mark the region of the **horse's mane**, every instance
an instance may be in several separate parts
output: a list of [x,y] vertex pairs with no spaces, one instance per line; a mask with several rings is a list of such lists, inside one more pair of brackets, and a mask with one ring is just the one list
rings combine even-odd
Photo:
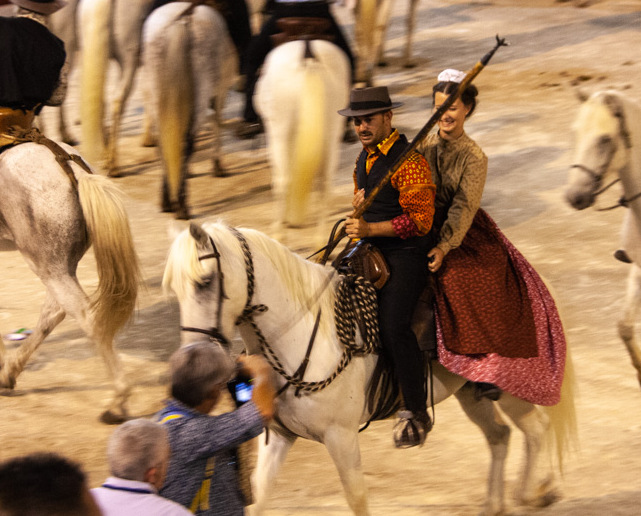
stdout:
[[325,267],[306,260],[275,240],[260,232],[252,229],[242,229],[241,231],[250,244],[258,248],[263,255],[271,262],[276,270],[285,272],[281,277],[288,291],[297,303],[315,311],[315,306],[319,307],[326,314],[332,314],[335,297],[334,281],[327,277],[332,273]]
[[634,101],[622,92],[615,90],[602,90],[592,94],[580,109],[579,114],[575,122],[574,127],[579,135],[591,128],[595,128],[602,132],[604,131],[610,134],[616,134],[619,130],[619,122],[607,105],[608,99],[614,98],[623,109],[623,113],[626,125],[631,137],[633,149],[641,150],[641,105]]
[[[297,304],[315,311],[317,306],[326,314],[333,314],[335,292],[333,286],[335,280],[327,277],[332,273],[323,266],[307,261],[270,237],[254,229],[238,228],[247,240],[255,260],[258,254],[267,258],[278,271],[285,287]],[[171,247],[167,261],[163,279],[163,287],[167,290],[172,289],[181,300],[194,284],[206,275],[208,266],[198,260],[198,251],[196,241],[187,229],[178,235]],[[203,227],[213,239],[220,252],[223,271],[228,267],[234,270],[245,270],[245,263],[239,241],[226,225],[220,222],[203,224]],[[226,281],[232,279],[226,276]]]

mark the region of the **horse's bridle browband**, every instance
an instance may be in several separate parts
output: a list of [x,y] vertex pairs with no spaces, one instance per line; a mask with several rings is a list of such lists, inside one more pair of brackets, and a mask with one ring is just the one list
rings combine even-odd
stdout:
[[212,247],[213,252],[198,257],[198,261],[214,258],[216,262],[218,277],[219,294],[218,299],[217,319],[216,326],[206,329],[191,327],[187,327],[181,326],[181,331],[201,333],[209,336],[212,340],[217,341],[224,345],[228,349],[231,345],[229,341],[219,329],[221,325],[222,315],[221,316],[223,300],[228,298],[225,292],[224,285],[224,277],[221,266],[220,259],[221,256],[211,236],[209,236],[209,241]]
[[[181,331],[200,333],[207,335],[213,340],[219,342],[229,349],[231,346],[229,339],[224,335],[220,329],[222,322],[222,314],[223,300],[228,298],[225,292],[224,281],[224,275],[222,271],[220,258],[221,256],[212,237],[209,235],[209,241],[212,247],[212,252],[198,257],[199,261],[215,258],[217,270],[219,293],[216,325],[207,329],[201,328],[181,326]],[[247,300],[243,311],[236,321],[236,326],[244,321],[252,318],[254,313],[267,311],[268,308],[264,305],[251,305],[255,286],[253,261],[246,241],[244,237],[237,229],[229,227],[230,231],[234,234],[241,244],[245,258],[248,282],[247,287]]]
[[[613,96],[608,95],[604,97],[604,102],[609,111],[619,121],[619,133],[627,150],[632,148],[631,136],[627,126],[622,106]],[[600,185],[604,175],[608,168],[612,156],[610,156],[603,171],[600,173],[582,164],[574,164],[569,168],[577,168],[590,175],[595,183],[595,184]],[[621,207],[628,207],[630,203],[641,197],[641,191],[629,198],[621,197],[617,203],[609,207],[596,209],[596,211],[606,211]],[[597,189],[593,196],[595,198],[606,191],[615,184],[621,180],[617,178],[605,186]]]

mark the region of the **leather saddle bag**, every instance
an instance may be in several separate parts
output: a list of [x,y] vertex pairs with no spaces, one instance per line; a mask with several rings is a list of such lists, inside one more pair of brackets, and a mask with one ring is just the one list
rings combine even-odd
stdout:
[[376,289],[380,290],[386,282],[390,275],[389,268],[381,251],[371,244],[363,240],[350,241],[334,260],[332,264],[339,273],[345,275],[353,274],[362,277],[371,282]]
[[298,40],[320,40],[333,41],[334,37],[331,31],[331,25],[330,21],[324,18],[308,17],[288,17],[277,20],[277,27],[279,32],[271,36],[271,42],[274,47],[287,42]]

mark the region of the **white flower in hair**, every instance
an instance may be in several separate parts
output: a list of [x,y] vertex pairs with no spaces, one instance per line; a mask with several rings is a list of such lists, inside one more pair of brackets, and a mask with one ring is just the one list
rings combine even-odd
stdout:
[[465,72],[454,69],[446,69],[439,74],[437,78],[438,82],[450,82],[461,83],[464,78],[467,74]]

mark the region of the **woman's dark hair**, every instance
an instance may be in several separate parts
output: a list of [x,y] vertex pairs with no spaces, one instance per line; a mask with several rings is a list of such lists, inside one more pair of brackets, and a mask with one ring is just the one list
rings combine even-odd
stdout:
[[[460,97],[464,105],[471,108],[467,114],[466,118],[470,117],[476,108],[477,102],[476,98],[478,94],[478,90],[475,85],[471,84],[470,83],[462,93]],[[442,81],[444,82],[439,82],[433,87],[432,96],[432,101],[434,106],[436,92],[439,92],[448,95],[455,91],[458,86],[458,83],[449,81]]]

